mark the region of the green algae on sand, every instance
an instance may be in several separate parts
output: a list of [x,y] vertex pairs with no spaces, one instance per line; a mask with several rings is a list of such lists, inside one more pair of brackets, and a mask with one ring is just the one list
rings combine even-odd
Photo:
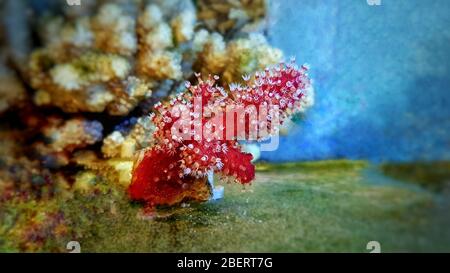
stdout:
[[225,198],[214,202],[190,205],[182,208],[173,209],[163,217],[145,221],[138,217],[141,206],[128,201],[125,195],[108,192],[93,197],[79,196],[61,205],[81,245],[82,252],[263,252],[370,252],[365,248],[369,241],[380,241],[382,252],[411,251],[450,251],[450,223],[447,211],[450,207],[448,190],[438,192],[387,177],[380,169],[366,162],[341,160],[282,164],[259,164],[255,183],[244,188],[236,184],[225,185]]

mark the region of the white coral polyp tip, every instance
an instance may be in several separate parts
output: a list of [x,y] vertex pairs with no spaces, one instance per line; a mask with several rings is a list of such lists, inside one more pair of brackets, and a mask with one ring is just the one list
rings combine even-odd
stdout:
[[242,77],[244,81],[249,81],[250,79],[250,75],[243,75]]

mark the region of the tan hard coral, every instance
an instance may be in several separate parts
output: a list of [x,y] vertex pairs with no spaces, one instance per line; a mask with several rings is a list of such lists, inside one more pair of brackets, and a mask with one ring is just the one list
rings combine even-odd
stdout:
[[267,11],[266,0],[197,0],[198,10],[198,17],[206,26],[210,30],[219,32],[223,34],[228,34],[231,32],[242,31],[249,32],[258,28],[265,18]]
[[[57,18],[44,20],[42,39],[45,46],[31,55],[30,64],[31,86],[37,90],[35,101],[38,105],[49,105],[58,107],[67,112],[101,112],[105,111],[112,115],[127,115],[142,100],[151,96],[151,86],[155,85],[157,80],[170,79],[181,79],[181,58],[173,49],[172,28],[163,16],[158,6],[148,5],[140,12],[137,5],[108,3],[99,7],[98,12],[90,17],[82,17],[66,21],[59,17]],[[192,30],[184,28],[180,30],[175,23],[178,40],[188,39]]]
[[194,41],[194,49],[197,53],[197,58],[194,64],[194,70],[201,72],[203,74],[214,74],[221,75],[222,81],[229,83],[242,81],[242,75],[250,74],[257,70],[264,69],[281,61],[283,57],[282,52],[278,49],[271,47],[267,42],[264,36],[260,34],[252,34],[245,38],[238,38],[225,43],[223,37],[217,33],[209,33],[205,30],[197,31]]
[[42,131],[45,137],[47,138],[48,146],[51,150],[56,152],[67,151],[73,151],[74,149],[81,148],[94,144],[102,139],[102,131],[103,129],[101,123],[94,121],[90,121],[82,119],[77,119],[65,120],[55,119],[50,124],[44,127]]
[[152,135],[155,128],[148,116],[138,118],[136,122],[128,132],[126,132],[119,130],[114,130],[111,134],[104,138],[102,148],[103,156],[107,158],[123,158],[132,159],[135,154],[138,150],[143,149],[149,146],[152,142]]
[[4,62],[0,58],[0,83],[1,81],[0,88],[0,114],[10,109],[23,103],[26,98],[25,88],[23,84],[14,73],[11,69],[6,66]]
[[120,54],[127,56],[133,55],[137,50],[137,36],[135,31],[136,27],[136,11],[134,10],[129,11],[116,4],[106,4],[100,8],[98,13],[91,21],[91,26],[93,33],[95,47],[103,51],[111,53]]
[[169,23],[164,20],[164,16],[161,9],[156,5],[151,4],[146,7],[144,11],[139,17],[138,30],[138,34],[140,42],[138,57],[138,71],[142,74],[151,78],[159,80],[166,79],[181,79],[181,56],[176,52],[170,49],[174,47],[172,29]]

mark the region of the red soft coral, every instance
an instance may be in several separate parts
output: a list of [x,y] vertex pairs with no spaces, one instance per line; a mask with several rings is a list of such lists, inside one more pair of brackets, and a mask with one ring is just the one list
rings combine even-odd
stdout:
[[157,205],[170,205],[178,203],[188,199],[193,200],[204,201],[209,197],[210,191],[209,187],[204,183],[191,176],[179,177],[180,169],[180,165],[176,163],[180,160],[180,155],[168,153],[164,150],[158,149],[151,149],[143,152],[143,156],[139,159],[133,172],[133,176],[132,183],[129,188],[129,194],[132,199],[144,201],[150,207]]
[[251,163],[252,155],[241,151],[238,140],[264,140],[270,135],[278,132],[278,128],[291,114],[300,109],[302,100],[306,90],[310,87],[310,81],[307,75],[307,69],[304,65],[300,69],[291,63],[287,65],[281,64],[273,68],[257,73],[250,78],[244,77],[248,85],[231,84],[229,91],[215,85],[216,76],[203,80],[199,78],[199,84],[194,86],[187,82],[187,90],[167,102],[155,104],[155,113],[151,116],[156,128],[154,135],[155,145],[143,153],[140,160],[136,162],[129,192],[132,199],[145,201],[149,205],[174,204],[185,199],[202,199],[205,192],[205,178],[209,171],[233,177],[242,184],[249,183],[255,178],[255,168]]

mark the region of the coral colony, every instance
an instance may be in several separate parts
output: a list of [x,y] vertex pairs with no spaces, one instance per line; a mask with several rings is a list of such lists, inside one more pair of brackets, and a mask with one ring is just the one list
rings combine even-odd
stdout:
[[[256,142],[286,131],[294,113],[309,108],[313,103],[313,90],[308,79],[306,66],[298,68],[292,63],[280,64],[285,57],[280,50],[269,45],[263,33],[267,25],[267,5],[266,1],[232,0],[187,0],[83,1],[81,6],[68,6],[65,1],[51,1],[56,7],[43,13],[36,12],[31,16],[23,10],[34,10],[27,1],[7,0],[1,6],[6,22],[0,22],[0,165],[0,223],[15,219],[6,229],[0,228],[0,237],[13,244],[8,249],[30,251],[42,249],[50,239],[74,234],[78,215],[68,208],[79,208],[77,201],[91,198],[81,203],[94,220],[98,211],[116,211],[115,205],[123,199],[129,209],[139,200],[149,209],[211,199],[214,191],[207,178],[213,177],[248,184],[255,177],[255,169],[251,162],[259,152]],[[109,202],[101,203],[103,195]]]
[[282,64],[256,73],[252,76],[243,76],[246,85],[230,84],[229,91],[214,84],[219,76],[211,76],[203,81],[198,74],[198,85],[191,86],[190,81],[186,83],[187,90],[164,103],[159,103],[155,106],[156,114],[152,113],[152,120],[156,127],[153,137],[155,144],[143,152],[133,171],[133,178],[129,190],[131,198],[144,201],[149,205],[172,205],[189,198],[202,200],[208,192],[208,185],[204,177],[211,172],[233,177],[238,182],[244,184],[250,183],[254,179],[255,169],[251,162],[252,155],[241,151],[238,140],[262,140],[279,131],[279,126],[302,106],[303,97],[310,86],[310,81],[307,75],[307,67],[303,66],[298,70],[293,62],[287,65]]

